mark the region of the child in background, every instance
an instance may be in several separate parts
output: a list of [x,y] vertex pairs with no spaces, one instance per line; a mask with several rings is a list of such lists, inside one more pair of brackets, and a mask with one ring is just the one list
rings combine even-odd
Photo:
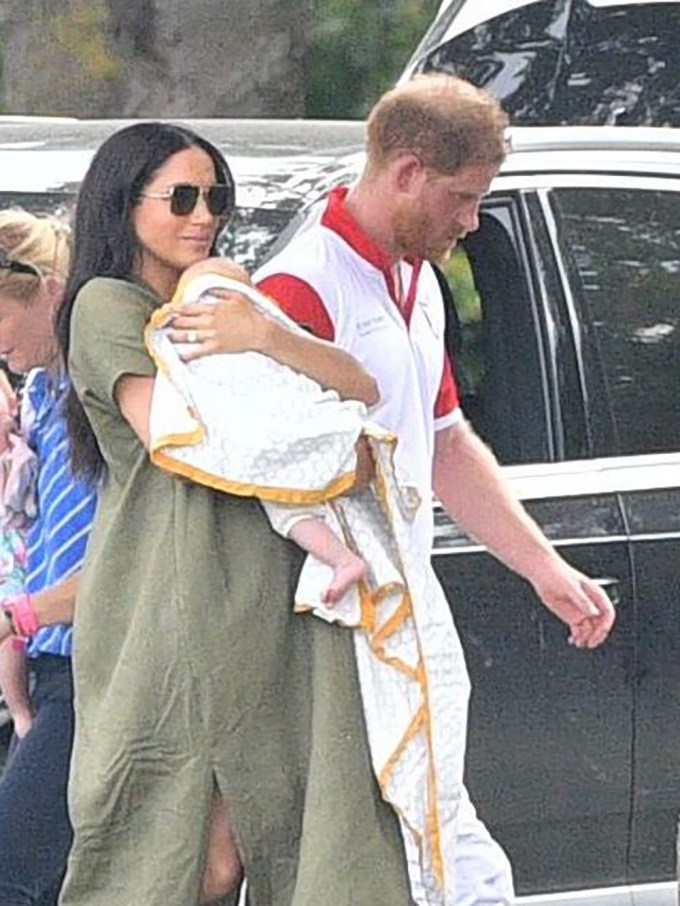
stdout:
[[[35,512],[35,503],[33,495],[33,481],[35,473],[35,456],[19,433],[17,396],[4,370],[0,370],[0,600],[25,590],[26,551],[24,531]],[[15,736],[21,740],[32,726],[32,714],[28,686],[28,670],[23,640],[13,637],[0,644],[0,690],[13,721]]]

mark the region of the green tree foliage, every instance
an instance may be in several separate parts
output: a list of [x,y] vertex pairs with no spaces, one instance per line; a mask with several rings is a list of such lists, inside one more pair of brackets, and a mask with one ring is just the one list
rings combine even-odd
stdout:
[[324,118],[364,118],[377,97],[396,81],[436,13],[441,0],[48,0],[0,0],[0,107],[13,112],[89,116],[252,115],[301,116]]
[[440,0],[310,0],[311,14],[306,63],[306,116],[314,118],[363,118],[379,95],[396,81],[433,18],[440,4]]

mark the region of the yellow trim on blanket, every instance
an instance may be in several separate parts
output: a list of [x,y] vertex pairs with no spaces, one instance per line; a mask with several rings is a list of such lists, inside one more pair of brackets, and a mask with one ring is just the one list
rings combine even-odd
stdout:
[[358,584],[358,590],[360,609],[361,614],[359,623],[357,628],[360,628],[368,633],[374,632],[375,622],[375,609],[374,596],[365,580],[360,580]]
[[[419,651],[418,664],[415,671],[409,667],[408,672],[419,684],[421,689],[423,704],[415,716],[404,737],[391,756],[380,776],[379,783],[384,798],[390,802],[386,787],[394,766],[408,743],[421,729],[424,733],[426,746],[428,753],[428,804],[426,824],[426,830],[431,846],[432,871],[443,890],[445,886],[445,876],[438,802],[438,783],[435,769],[434,750],[431,729],[431,710],[427,677],[420,645],[420,639],[416,630],[416,637]],[[378,457],[374,456],[376,469],[374,482],[377,494],[390,525],[394,525],[394,518],[391,510],[387,488],[387,479],[382,471]],[[380,632],[387,641],[389,627],[395,632],[403,623],[404,619],[411,617],[416,627],[413,611],[413,605],[407,589],[404,598],[396,613]],[[381,649],[373,646],[377,656],[400,669],[403,662],[384,658],[384,645]],[[394,456],[396,442],[390,445],[390,457]],[[403,564],[399,565],[403,575]]]
[[192,430],[181,434],[177,433],[164,435],[154,440],[153,451],[169,446],[192,446],[201,442],[205,436],[205,431],[199,423],[199,426]]
[[[193,446],[203,441],[207,433],[206,429],[198,415],[190,405],[185,401],[187,412],[196,426],[190,431],[165,435],[155,440],[152,452],[164,446]],[[167,303],[160,309],[155,310],[144,328],[144,341],[148,352],[158,370],[164,374],[171,381],[170,372],[164,360],[155,351],[151,342],[150,337],[157,316],[161,314],[170,307]]]
[[185,287],[194,278],[187,276],[185,271],[180,277],[172,299],[155,310],[152,314],[147,326],[153,329],[159,329],[165,326],[171,318],[173,314],[182,307]]
[[176,474],[213,489],[238,496],[253,496],[268,501],[292,504],[313,504],[326,502],[349,491],[356,482],[356,472],[353,471],[337,477],[324,488],[320,489],[308,490],[261,486],[254,483],[246,483],[225,479],[192,465],[178,461],[164,453],[162,448],[154,447],[149,453],[152,462],[167,471]]
[[[410,827],[407,819],[390,797],[388,788],[396,767],[406,748],[421,733],[427,754],[427,802],[424,832],[428,841],[432,871],[443,889],[445,884],[438,796],[438,780],[435,765],[428,680],[410,590],[400,583],[392,582],[372,591],[363,580],[358,586],[360,617],[356,628],[366,632],[371,650],[377,658],[417,683],[421,691],[421,704],[404,734],[379,773],[378,781],[383,797]],[[288,488],[272,488],[225,479],[197,467],[176,460],[163,451],[167,447],[196,445],[206,437],[206,428],[185,399],[188,413],[196,427],[186,432],[168,435],[155,440],[150,456],[152,462],[166,470],[213,489],[232,494],[291,504],[312,504],[326,502],[349,491],[356,482],[356,471],[338,476],[323,489],[307,490]],[[153,350],[151,332],[166,325],[176,310],[184,292],[184,280],[182,276],[172,301],[155,310],[145,328],[144,335],[147,348],[158,369],[170,377],[166,364]],[[418,660],[415,666],[386,653],[389,640],[409,620],[413,622],[418,650]],[[374,485],[377,497],[389,525],[394,527],[394,514],[390,505],[387,476],[383,471],[380,454],[371,449],[375,470]],[[397,440],[396,436],[369,425],[362,433],[370,440],[387,448],[387,455],[392,463]],[[382,625],[376,626],[378,608],[386,596],[401,594],[397,608]],[[423,834],[411,827],[421,852],[424,845]],[[299,612],[313,610],[317,606],[297,603],[294,609]],[[404,571],[402,563],[397,563],[402,575]]]
[[[253,496],[268,501],[297,505],[306,505],[324,503],[349,491],[356,482],[357,477],[355,469],[336,477],[323,488],[309,489],[271,487],[225,479],[203,469],[176,460],[163,452],[164,447],[196,445],[205,439],[207,431],[200,418],[190,405],[185,401],[188,414],[196,422],[196,427],[187,432],[168,434],[155,439],[149,453],[152,462],[163,469],[213,489],[239,496]],[[144,329],[144,339],[147,349],[158,369],[171,380],[170,372],[163,358],[157,354],[151,341],[151,332],[165,325],[178,306],[176,300],[182,299],[184,277],[181,277],[172,300],[154,311]]]
[[382,770],[378,779],[380,787],[384,789],[388,785],[397,762],[408,744],[420,733],[424,722],[427,718],[425,705],[422,705],[414,716],[406,731]]
[[[432,868],[436,878],[443,887],[445,883],[444,861],[442,851],[442,847],[438,801],[438,783],[433,752],[434,748],[432,739],[431,712],[429,704],[429,694],[427,672],[422,668],[420,681],[426,712],[423,728],[425,734],[427,747],[430,754],[428,765],[428,794],[429,806],[427,818],[428,835],[431,842],[431,850]],[[424,666],[424,661],[420,647],[420,641],[418,637],[417,642],[419,650],[419,663]]]
[[379,659],[403,673],[416,682],[420,682],[420,661],[416,668],[413,667],[399,658],[387,655],[385,651],[386,644],[391,636],[401,628],[408,618],[413,616],[412,602],[409,593],[404,591],[401,602],[393,615],[379,628],[370,641],[371,648]]

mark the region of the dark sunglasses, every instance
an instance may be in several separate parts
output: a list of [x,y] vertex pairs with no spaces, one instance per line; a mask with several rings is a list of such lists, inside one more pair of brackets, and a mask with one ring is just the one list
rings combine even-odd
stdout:
[[228,217],[232,212],[234,204],[234,187],[230,184],[221,184],[217,183],[207,188],[191,184],[177,184],[160,193],[145,192],[141,193],[142,197],[165,199],[169,199],[172,214],[178,216],[185,216],[193,212],[198,202],[199,197],[203,198],[211,215],[217,217]]
[[40,269],[35,265],[15,259],[11,258],[5,250],[0,248],[0,270],[7,270],[14,273],[31,275],[40,278],[42,275]]

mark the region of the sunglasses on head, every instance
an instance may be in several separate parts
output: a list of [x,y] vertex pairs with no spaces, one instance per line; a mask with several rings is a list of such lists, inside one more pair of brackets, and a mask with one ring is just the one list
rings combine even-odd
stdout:
[[204,187],[192,184],[177,184],[159,193],[143,192],[141,197],[165,199],[170,200],[170,209],[173,215],[180,216],[185,216],[193,212],[198,202],[199,197],[203,198],[211,215],[217,217],[224,217],[231,214],[233,206],[233,188],[231,184],[217,183],[208,187]]
[[41,277],[41,270],[35,265],[12,258],[8,254],[5,249],[0,249],[0,270],[7,270],[14,273],[31,275],[37,277]]

